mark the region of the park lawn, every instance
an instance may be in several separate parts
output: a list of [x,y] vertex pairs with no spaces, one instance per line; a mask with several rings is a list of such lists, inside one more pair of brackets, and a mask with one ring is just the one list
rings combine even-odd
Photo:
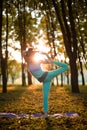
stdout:
[[[0,117],[0,130],[86,130],[87,128],[87,86],[80,86],[80,94],[72,94],[69,86],[60,87],[54,86],[52,86],[51,89],[49,97],[49,114],[60,113],[73,112],[77,112],[79,115],[79,117],[69,118],[70,117],[65,117],[59,118],[57,119],[53,117],[49,117],[48,119],[40,118],[31,118],[33,117],[26,118],[28,117],[20,118],[8,118]],[[26,114],[43,113],[43,104],[42,100],[43,100],[42,90],[42,86],[40,85],[32,85],[28,87],[23,87],[19,86],[15,85],[17,86],[8,86],[8,93],[4,94],[6,93],[2,94],[0,91],[0,112],[5,112],[19,114]],[[0,90],[1,92],[1,88]]]

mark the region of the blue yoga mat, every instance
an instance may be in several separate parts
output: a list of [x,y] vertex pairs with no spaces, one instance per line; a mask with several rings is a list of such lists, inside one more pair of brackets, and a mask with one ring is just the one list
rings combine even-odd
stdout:
[[[21,114],[7,113],[0,113],[0,117],[14,118],[22,118],[26,117],[29,118],[27,117],[37,118],[44,117],[44,114],[40,113],[30,114]],[[79,116],[79,114],[75,112],[69,112],[62,114],[63,113],[49,114],[48,113],[48,117],[53,117],[57,118],[66,117],[74,118]]]

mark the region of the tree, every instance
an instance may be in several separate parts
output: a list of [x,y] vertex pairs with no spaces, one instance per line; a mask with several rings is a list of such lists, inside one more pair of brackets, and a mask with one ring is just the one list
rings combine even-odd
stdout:
[[[1,62],[0,60],[1,70],[2,77],[3,89],[3,93],[6,93],[7,91],[7,60],[8,54],[7,49],[8,43],[7,39],[8,41],[8,8],[6,5],[6,22],[7,20],[6,27],[6,35],[7,33],[6,38],[6,48],[5,55],[3,55],[2,50],[2,37],[1,39],[2,35],[2,8],[3,4],[2,6],[3,2],[2,0],[0,5],[1,7],[0,6],[1,11],[0,9],[1,16],[0,14],[1,18],[1,24],[0,22],[1,26],[0,24],[1,28],[0,33],[1,31],[0,38],[0,56]],[[5,4],[6,4],[6,3],[5,2]]]
[[[54,0],[52,0],[57,16],[58,20],[60,24],[62,33],[63,33],[64,41],[65,46],[67,54],[68,54],[70,62],[71,78],[72,92],[78,93],[79,92],[78,81],[78,74],[76,62],[77,58],[77,42],[76,35],[75,24],[73,15],[72,4],[72,0],[67,0],[66,4],[64,0],[60,0],[62,1],[59,3]],[[70,27],[68,23],[68,21],[70,24]],[[68,16],[67,15],[67,10],[68,12]],[[67,9],[68,6],[68,11]],[[60,8],[61,6],[61,10]],[[68,20],[66,19],[68,18]]]
[[21,71],[21,63],[19,63],[15,60],[9,60],[8,63],[8,77],[11,77],[12,81],[12,83],[13,85],[15,80],[18,76],[19,78],[19,75]]
[[[21,47],[21,54],[22,56],[22,51],[26,49],[27,45],[27,44],[29,41],[27,40],[31,38],[27,38],[31,35],[29,33],[28,35],[29,29],[29,25],[25,25],[28,24],[29,21],[27,20],[30,20],[31,19],[30,14],[30,12],[26,12],[28,11],[24,8],[27,6],[26,3],[28,1],[22,0],[24,1],[16,0],[15,1],[11,1],[10,6],[11,4],[11,9],[12,7],[15,11],[16,9],[16,14],[14,15],[18,14],[19,15],[15,18],[13,18],[15,31],[16,36],[16,40],[19,40]],[[22,59],[22,86],[25,86],[26,84],[25,67],[24,69],[23,56]],[[31,76],[28,72],[28,79],[30,82],[31,80],[29,80],[29,78],[31,79]],[[26,22],[27,21],[27,24]],[[31,82],[30,83],[31,85]]]
[[82,84],[85,85],[85,81],[84,74],[83,70],[85,70],[83,68],[85,64],[85,68],[87,69],[87,58],[86,54],[87,56],[86,51],[86,47],[87,49],[86,45],[87,41],[86,38],[86,34],[87,36],[85,29],[87,26],[86,22],[87,23],[86,19],[87,19],[86,13],[87,13],[86,1],[85,0],[81,1],[78,1],[78,4],[77,1],[74,1],[75,12],[74,10],[75,13],[74,14],[76,18],[75,22],[76,28],[76,32],[78,44],[78,54],[79,64],[78,62],[79,66],[80,73],[82,77]]
[[0,3],[0,67],[1,69],[1,65],[2,53],[2,12],[3,0],[1,0]]

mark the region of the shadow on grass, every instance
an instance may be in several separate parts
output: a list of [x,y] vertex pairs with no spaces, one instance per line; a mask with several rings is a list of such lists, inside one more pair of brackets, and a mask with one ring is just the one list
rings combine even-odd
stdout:
[[72,93],[71,89],[72,88],[68,87],[65,89],[68,94],[68,96],[71,98],[69,98],[71,103],[69,103],[69,106],[71,106],[72,110],[76,111],[79,115],[80,116],[84,118],[87,118],[87,86],[86,85],[84,86],[80,85],[79,87],[80,91],[80,93]]
[[2,102],[4,99],[6,101],[19,98],[26,89],[24,89],[26,88],[19,85],[13,86],[15,85],[11,86],[7,86],[9,87],[6,89],[8,89],[7,93],[0,93],[0,98],[2,98]]
[[53,130],[52,125],[52,123],[49,118],[44,119],[46,120],[46,127],[47,125],[46,130]]
[[[8,86],[8,92],[6,93],[0,93],[0,104],[1,108],[0,106],[0,112],[17,112],[18,114],[18,110],[20,112],[19,110],[24,102],[25,102],[26,98],[25,100],[24,94],[26,93],[27,89],[26,85],[25,87],[23,87],[19,85],[14,85],[12,86]],[[20,107],[17,111],[17,109],[20,105]],[[31,93],[30,91],[29,94]]]

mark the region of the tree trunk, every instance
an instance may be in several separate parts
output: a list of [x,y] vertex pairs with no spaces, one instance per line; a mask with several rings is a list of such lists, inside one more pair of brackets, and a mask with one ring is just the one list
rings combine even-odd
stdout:
[[70,63],[71,77],[71,82],[72,88],[72,92],[77,93],[79,93],[78,80],[78,73],[75,57],[74,59],[74,55],[71,59],[70,57]]
[[[18,15],[19,29],[19,38],[21,46],[21,54],[22,56],[22,51],[25,50],[25,45],[26,47],[25,43],[26,45],[25,40],[25,0],[23,1],[24,3],[24,18],[23,16],[23,12],[21,12],[21,4],[18,0],[18,6],[19,4],[18,9]],[[26,85],[26,81],[25,70],[23,60],[22,58],[22,86],[25,86]]]
[[12,84],[14,84],[14,76],[12,76]]
[[2,37],[1,39],[2,35],[1,37],[2,33],[2,5],[3,1],[1,0],[0,3],[0,19],[1,17],[0,22],[0,64],[2,76],[2,80],[3,88],[2,92],[5,93],[7,92],[7,59],[8,55],[7,50],[8,36],[8,8],[6,5],[6,46],[5,57],[3,57],[2,52]]
[[6,66],[6,59],[4,58],[2,58],[1,69],[2,67],[2,80],[3,88],[2,92],[5,93],[7,93],[7,79]]
[[57,87],[59,85],[58,78],[58,76],[56,76]]
[[31,75],[29,71],[27,71],[28,79],[28,85],[31,85],[32,83]]
[[66,75],[67,79],[67,83],[69,86],[69,75],[68,71]]
[[[8,75],[7,70],[7,66],[8,52],[8,5],[6,3],[6,45],[5,58],[3,58],[2,67],[3,71],[2,69],[3,81],[3,92],[6,93],[7,93],[7,76],[8,78],[7,73]],[[4,62],[4,63],[3,64],[3,62]],[[3,65],[4,65],[4,66],[3,67]]]
[[63,74],[61,74],[61,86],[63,86]]
[[22,86],[26,86],[26,82],[25,71],[24,64],[22,62]]
[[[80,71],[82,78],[82,85],[85,85],[85,81],[83,71],[82,63],[80,59],[80,55],[79,57],[80,69],[82,71]],[[79,55],[79,54],[78,53],[78,55]]]
[[[64,42],[67,54],[68,54],[70,61],[71,77],[72,92],[79,93],[78,80],[78,75],[76,62],[77,56],[77,41],[76,36],[75,25],[73,15],[72,8],[71,4],[72,6],[72,1],[70,0],[67,1],[68,10],[69,16],[67,16],[66,9],[67,8],[64,0],[61,0],[61,10],[60,7],[56,1],[57,0],[52,0],[57,16],[58,20],[60,24],[61,30],[63,34]],[[70,25],[68,25],[67,21],[67,17],[69,17],[70,23]]]
[[2,6],[3,0],[1,0],[0,3],[0,67],[1,69],[1,65],[2,53]]

